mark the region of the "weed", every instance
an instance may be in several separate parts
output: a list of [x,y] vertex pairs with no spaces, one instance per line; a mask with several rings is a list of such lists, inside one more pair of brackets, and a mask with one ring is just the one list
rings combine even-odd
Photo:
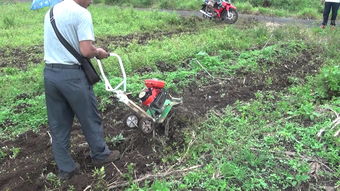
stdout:
[[3,18],[3,24],[5,29],[8,29],[14,27],[15,25],[14,17],[10,17],[6,16]]
[[340,94],[340,69],[339,65],[330,65],[332,66],[327,66],[323,68],[318,76],[317,82],[318,86],[316,88],[319,90],[318,93],[321,97],[330,97],[335,96]]
[[93,190],[98,191],[103,191],[107,190],[107,183],[105,179],[106,173],[105,175],[105,170],[104,166],[100,168],[95,168],[92,173],[92,177],[94,178],[93,187],[92,185]]
[[105,138],[106,142],[111,143],[114,147],[116,146],[125,140],[125,137],[120,133],[119,135],[113,136],[109,136]]
[[0,148],[0,161],[3,159],[8,156],[8,155],[3,148]]
[[152,189],[150,190],[157,191],[169,191],[171,190],[168,185],[168,183],[164,181],[159,181],[157,180],[154,182],[153,183],[150,188]]
[[74,186],[75,185],[68,185],[67,191],[76,191],[76,190]]
[[12,153],[9,157],[12,159],[14,159],[18,156],[21,151],[21,149],[16,147],[14,147],[10,149],[11,153]]
[[52,189],[52,190],[56,189],[56,190],[60,188],[62,184],[62,182],[57,176],[57,175],[51,172],[47,174],[46,177],[46,181],[52,186],[48,189],[49,188],[46,188],[47,190]]
[[123,174],[123,176],[130,184],[131,185],[133,184],[133,180],[134,180],[135,173],[134,168],[135,170],[135,164],[133,163],[129,163],[131,164],[128,164],[127,168],[128,172]]

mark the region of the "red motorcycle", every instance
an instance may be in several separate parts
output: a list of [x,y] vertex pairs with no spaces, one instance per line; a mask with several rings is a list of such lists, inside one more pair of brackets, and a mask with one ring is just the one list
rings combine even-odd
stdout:
[[199,11],[204,14],[203,15],[204,18],[208,18],[212,19],[225,21],[226,23],[230,24],[234,24],[238,19],[238,13],[235,6],[230,3],[230,1],[225,1],[223,0],[218,2],[214,2],[211,0],[205,0],[205,2],[202,6],[202,9]]

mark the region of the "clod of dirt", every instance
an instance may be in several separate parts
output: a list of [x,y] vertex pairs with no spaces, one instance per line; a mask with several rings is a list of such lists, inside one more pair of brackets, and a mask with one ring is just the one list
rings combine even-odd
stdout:
[[177,67],[175,65],[169,64],[166,63],[162,61],[158,61],[157,63],[156,61],[156,65],[159,71],[164,72],[172,72],[177,70]]

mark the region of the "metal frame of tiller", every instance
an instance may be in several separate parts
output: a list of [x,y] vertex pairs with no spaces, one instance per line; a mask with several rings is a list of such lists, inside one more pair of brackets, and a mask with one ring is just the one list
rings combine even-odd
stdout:
[[114,89],[111,85],[108,79],[105,74],[102,63],[99,59],[96,59],[103,80],[105,84],[105,89],[110,92],[114,93],[116,98],[121,102],[128,106],[136,114],[130,114],[126,117],[125,121],[125,125],[131,128],[135,127],[139,127],[143,132],[147,134],[153,132],[155,128],[155,124],[163,123],[169,113],[174,105],[182,104],[182,98],[175,98],[168,94],[161,109],[160,108],[161,112],[155,112],[155,109],[148,107],[147,112],[127,97],[126,90],[127,79],[123,63],[121,58],[118,54],[110,53],[110,56],[116,57],[118,60],[120,68],[122,75],[122,80]]

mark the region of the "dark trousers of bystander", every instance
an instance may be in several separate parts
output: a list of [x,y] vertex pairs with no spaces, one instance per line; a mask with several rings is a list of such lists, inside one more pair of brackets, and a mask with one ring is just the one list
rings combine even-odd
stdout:
[[328,22],[330,11],[332,11],[331,20],[331,25],[335,26],[335,22],[337,15],[338,10],[340,5],[340,3],[329,2],[325,2],[325,5],[323,15],[323,20],[322,25],[326,26]]
[[44,71],[44,78],[46,102],[49,128],[51,132],[52,140],[52,149],[53,155],[59,170],[63,172],[71,172],[77,168],[69,150],[70,148],[70,135],[74,117],[75,115],[81,124],[81,128],[89,145],[91,152],[91,157],[98,160],[105,159],[111,152],[105,142],[102,124],[102,120],[97,109],[97,102],[92,87],[88,83],[84,73],[80,67],[76,65],[71,66],[67,66],[59,64],[46,64]]

